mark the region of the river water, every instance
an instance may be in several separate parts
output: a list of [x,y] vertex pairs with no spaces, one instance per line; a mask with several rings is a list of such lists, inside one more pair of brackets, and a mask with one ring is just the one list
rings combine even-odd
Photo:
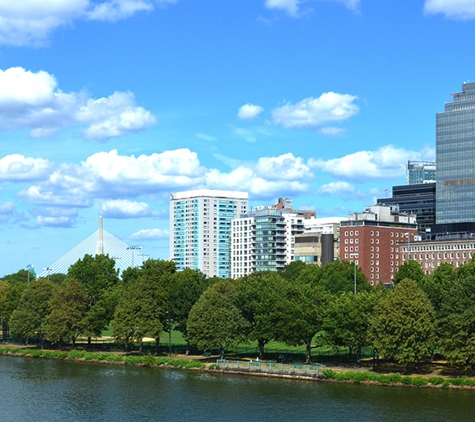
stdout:
[[383,387],[275,379],[245,376],[119,366],[0,356],[0,421],[156,421],[160,420],[181,421],[363,421],[462,421],[475,420],[475,391]]

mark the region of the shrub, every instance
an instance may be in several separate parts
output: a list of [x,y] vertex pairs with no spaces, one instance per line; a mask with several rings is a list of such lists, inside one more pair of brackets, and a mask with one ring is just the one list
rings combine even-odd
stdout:
[[442,377],[441,377],[433,376],[435,377],[430,377],[427,381],[433,385],[438,385],[443,384],[444,380]]
[[418,386],[420,386],[427,385],[428,381],[428,379],[421,377],[410,377],[411,381],[411,385]]
[[143,365],[146,366],[152,366],[156,364],[156,360],[155,357],[150,354],[149,354],[143,357]]
[[336,379],[336,372],[330,369],[325,369],[322,374],[322,378],[325,379]]
[[84,357],[84,352],[79,350],[71,350],[68,354],[68,358],[73,359],[79,359]]

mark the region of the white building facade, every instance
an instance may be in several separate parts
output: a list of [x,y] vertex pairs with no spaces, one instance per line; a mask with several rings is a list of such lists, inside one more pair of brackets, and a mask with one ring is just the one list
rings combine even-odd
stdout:
[[170,195],[170,259],[174,260],[178,271],[188,268],[199,270],[209,277],[217,276],[221,278],[227,278],[231,276],[230,254],[231,248],[231,221],[236,217],[247,212],[248,206],[248,192],[202,189],[175,193]]

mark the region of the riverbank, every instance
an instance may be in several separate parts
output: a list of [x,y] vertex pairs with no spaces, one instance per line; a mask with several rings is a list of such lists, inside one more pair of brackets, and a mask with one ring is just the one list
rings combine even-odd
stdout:
[[216,369],[216,359],[193,356],[185,356],[181,358],[159,357],[148,355],[129,355],[122,353],[91,352],[80,350],[62,351],[58,350],[36,349],[14,346],[0,346],[0,355],[63,360],[79,362],[121,365],[128,365],[155,368],[167,368],[204,371],[216,373],[274,378],[327,382],[337,382],[379,386],[400,387],[435,388],[445,388],[471,390],[475,390],[475,378],[467,377],[424,376],[404,375],[397,373],[381,373],[362,370],[347,370],[343,367],[334,367],[330,369],[325,369],[319,376],[300,374],[264,372],[260,370],[250,370]]

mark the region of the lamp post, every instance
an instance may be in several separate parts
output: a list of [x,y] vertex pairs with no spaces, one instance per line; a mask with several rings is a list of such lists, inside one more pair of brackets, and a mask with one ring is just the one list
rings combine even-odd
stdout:
[[46,271],[48,271],[48,275],[47,277],[49,282],[50,276],[50,274],[53,269],[52,267],[47,267],[43,269]]
[[139,250],[143,247],[139,246],[129,246],[128,245],[127,250],[132,250],[132,268],[134,268],[134,252],[135,250]]
[[408,250],[407,259],[408,257],[407,261],[411,260],[410,259],[410,237],[411,233],[409,232],[407,232],[403,235],[407,236],[408,240]]
[[27,267],[28,275],[28,284],[30,281],[30,273],[31,269],[35,266],[32,264],[27,264],[26,269]]
[[[354,294],[356,294],[357,290],[357,265],[356,261],[357,260],[353,261],[354,265]],[[359,254],[358,253],[354,253],[349,255],[351,259],[352,258],[358,258]]]

